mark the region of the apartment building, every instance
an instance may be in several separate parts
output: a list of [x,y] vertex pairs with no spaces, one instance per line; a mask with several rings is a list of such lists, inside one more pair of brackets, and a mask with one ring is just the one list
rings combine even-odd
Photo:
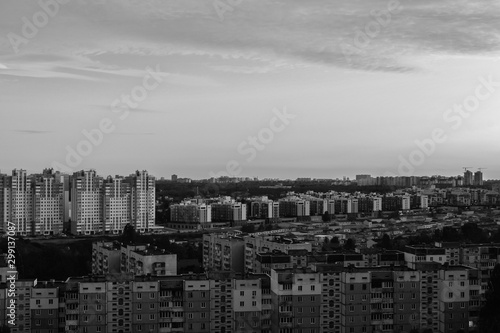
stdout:
[[38,283],[31,288],[30,302],[31,320],[31,329],[40,332],[57,332],[59,328],[59,321],[60,317],[59,308],[59,292],[58,284],[53,281],[47,282]]
[[95,170],[88,171],[83,171],[75,172],[72,177],[71,196],[71,233],[77,235],[89,235],[102,233],[104,231],[103,216],[103,192],[102,194],[103,178],[98,176]]
[[[32,332],[32,321],[31,300],[32,290],[37,284],[37,279],[20,279],[15,282],[16,288],[16,325],[11,327],[10,328],[12,333],[17,333]],[[1,318],[7,318],[3,313]],[[7,293],[3,294],[7,296]],[[4,287],[8,288],[7,286]]]
[[65,217],[64,212],[65,197],[64,182],[61,182],[60,176],[49,169],[45,169],[42,175],[33,175],[32,180],[33,208],[33,235],[44,235],[59,234],[64,231],[63,226]]
[[274,311],[272,313],[272,331],[285,333],[288,332],[294,332],[298,329],[308,332],[319,332],[320,328],[320,314],[322,289],[320,273],[305,268],[303,269],[296,269],[272,270],[270,275],[271,289],[271,298]]
[[249,215],[253,218],[266,219],[278,218],[280,215],[279,207],[280,203],[275,201],[269,200],[259,200],[257,201],[252,201],[249,205],[250,211]]
[[177,258],[176,254],[171,254],[157,248],[146,245],[123,245],[117,242],[108,242],[100,241],[92,243],[92,273],[98,275],[114,273],[130,273],[136,275],[143,275],[166,276],[177,274]]
[[239,203],[235,202],[229,203],[215,203],[211,204],[211,218],[213,222],[232,222],[247,221],[247,209],[246,204]]
[[211,302],[210,281],[206,279],[183,280],[183,292],[184,290],[183,298],[187,304],[186,303],[184,314],[186,320],[186,324],[184,328],[184,332],[193,332],[206,333],[210,332],[210,326],[211,310],[210,306]]
[[124,182],[124,178],[118,176],[114,177],[108,176],[103,182],[102,188],[103,194],[102,196],[103,200],[102,209],[103,207],[103,227],[105,233],[120,234],[124,229],[126,225],[131,223],[131,212],[132,198],[130,184]]
[[33,234],[33,205],[32,180],[27,174],[26,170],[15,169],[7,181],[8,187],[4,198],[10,199],[7,203],[6,207],[9,212],[5,215],[9,216],[10,220],[15,226],[16,235],[23,236],[27,236]]
[[[208,274],[177,276],[135,276],[131,274],[112,274],[68,279],[64,282],[27,280],[17,281],[18,293],[17,322],[12,332],[90,332],[94,333],[143,332],[259,332],[335,332],[406,332],[429,329],[435,332],[454,333],[460,330],[467,332],[477,324],[480,299],[481,275],[478,269],[465,266],[448,266],[433,262],[419,262],[416,270],[404,266],[346,267],[338,263],[315,263],[306,268],[271,269],[270,274],[252,274],[244,275],[227,272],[212,272]],[[3,283],[0,295],[0,304],[5,304],[7,286]],[[5,318],[5,307],[0,307],[0,317]]]
[[291,217],[310,216],[310,200],[303,200],[295,198],[287,198],[279,201],[279,211],[280,217]]
[[121,273],[121,249],[122,245],[117,242],[103,242],[96,242],[92,243],[92,274],[96,275],[100,275],[112,273]]
[[155,225],[156,200],[155,191],[155,186],[156,182],[155,177],[151,176],[147,171],[143,170],[144,171],[137,171],[124,179],[124,181],[130,185],[132,201],[131,206],[131,216],[132,224],[137,231],[142,233],[151,230]]
[[211,205],[207,205],[202,203],[183,202],[179,204],[170,205],[170,223],[167,223],[169,227],[182,230],[183,229],[205,229],[211,227],[212,217],[212,209]]
[[245,268],[245,242],[243,238],[238,236],[233,236],[222,234],[203,234],[203,266],[206,271],[230,271],[243,273]]
[[244,255],[243,260],[245,272],[250,273],[259,273],[259,268],[257,267],[261,264],[257,261],[257,254],[266,253],[271,253],[274,251],[280,252],[288,254],[290,250],[305,250],[308,252],[312,252],[312,243],[306,242],[301,242],[281,236],[275,236],[271,235],[265,236],[260,236],[250,235],[244,237],[243,245],[244,247]]
[[146,245],[127,245],[121,247],[121,263],[120,265],[122,273],[129,273],[137,275],[151,275],[160,276],[177,275],[177,255],[168,253],[162,250]]

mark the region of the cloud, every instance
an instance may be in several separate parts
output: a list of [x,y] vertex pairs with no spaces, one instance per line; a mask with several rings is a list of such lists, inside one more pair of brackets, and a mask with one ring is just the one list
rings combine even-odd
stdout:
[[152,132],[113,132],[110,134],[115,135],[133,136],[146,136],[153,135],[156,133]]
[[[275,61],[286,61],[290,67],[307,65],[328,66],[366,70],[395,71],[413,70],[416,64],[399,62],[401,57],[407,55],[424,55],[436,53],[455,54],[482,54],[500,49],[500,4],[491,1],[477,0],[461,0],[454,2],[442,0],[424,0],[418,1],[400,0],[402,10],[391,15],[388,25],[382,27],[377,35],[370,39],[363,51],[348,62],[340,46],[342,42],[354,44],[358,31],[365,31],[367,25],[378,23],[375,13],[389,9],[390,0],[355,1],[333,0],[275,0],[243,1],[224,14],[224,21],[220,21],[212,1],[182,0],[108,0],[100,1],[71,2],[61,7],[59,14],[52,18],[48,26],[24,47],[26,52],[43,54],[49,51],[62,57],[79,55],[88,59],[104,54],[153,56],[168,55],[194,55],[208,57],[219,56],[226,59],[241,58],[260,58],[271,64]],[[11,1],[7,10],[0,14],[0,20],[5,19],[10,23],[11,31],[20,30],[20,20],[12,20],[7,12],[24,13],[33,13],[41,8],[35,5],[17,5]],[[216,70],[239,71],[243,74],[260,70],[217,67]],[[125,75],[134,74],[125,68],[123,72],[110,70],[109,74]],[[104,68],[94,69],[105,72]]]
[[53,131],[35,130],[28,130],[22,129],[19,129],[15,130],[11,130],[14,132],[26,134],[45,134],[54,133]]

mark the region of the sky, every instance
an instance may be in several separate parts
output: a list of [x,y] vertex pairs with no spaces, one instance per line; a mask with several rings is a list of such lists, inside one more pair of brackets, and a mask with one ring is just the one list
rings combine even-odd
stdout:
[[160,178],[175,175],[197,179],[223,175],[291,179],[299,177],[334,178],[359,174],[386,175],[459,175],[465,166],[474,171],[482,167],[486,179],[500,179],[500,3],[496,0],[420,0],[416,1],[354,0],[54,0],[1,0],[0,5],[0,171],[5,174],[18,167],[36,173],[49,166],[67,172],[95,168],[100,175],[125,175],[143,169]]

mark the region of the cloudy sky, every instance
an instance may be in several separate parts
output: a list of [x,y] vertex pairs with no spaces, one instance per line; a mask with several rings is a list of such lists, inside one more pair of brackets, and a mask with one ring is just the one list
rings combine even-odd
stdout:
[[[458,175],[463,166],[485,168],[485,178],[500,178],[500,2],[496,0],[426,0],[393,2],[382,0],[61,0],[0,0],[0,170],[7,173],[15,167],[34,172],[53,165],[75,170],[94,168],[101,174],[128,174],[137,169],[146,169],[158,177],[176,174],[182,177],[203,178],[226,172],[243,176],[291,178],[302,177],[332,178],[365,173],[373,174]],[[90,143],[83,132],[91,132],[104,124],[107,131]],[[276,118],[277,113],[291,115],[285,122]]]

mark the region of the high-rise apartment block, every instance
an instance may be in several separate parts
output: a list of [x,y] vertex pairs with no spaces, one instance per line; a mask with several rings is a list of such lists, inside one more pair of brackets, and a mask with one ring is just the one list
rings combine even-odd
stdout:
[[0,174],[0,229],[4,231],[8,223],[14,225],[16,234],[21,236],[44,235],[53,235],[68,231],[74,234],[87,235],[106,233],[116,234],[121,233],[127,224],[131,224],[140,232],[150,231],[155,223],[155,184],[154,177],[148,175],[147,171],[138,172],[126,178],[118,176],[104,179],[93,170],[75,172],[72,176],[48,169],[39,174],[28,175],[26,171],[17,169],[12,171],[11,175]]
[[83,234],[88,235],[101,233],[104,231],[103,216],[103,178],[97,175],[96,171],[91,170],[87,171],[80,171],[73,174],[71,190],[71,234]]
[[122,177],[108,177],[103,183],[102,191],[103,193],[103,202],[102,206],[103,212],[103,217],[104,231],[107,233],[118,234],[122,232],[127,224],[131,224],[131,212],[132,198],[130,184],[124,182]]
[[132,225],[139,232],[146,232],[152,229],[155,225],[155,214],[156,210],[155,187],[156,182],[155,177],[149,175],[147,171],[137,171],[126,178],[124,181],[130,184],[132,197],[131,212]]
[[42,235],[59,234],[63,232],[65,195],[64,184],[59,175],[52,172],[52,170],[44,170],[43,174],[39,175],[34,175],[32,178],[33,202],[33,231],[34,235]]

